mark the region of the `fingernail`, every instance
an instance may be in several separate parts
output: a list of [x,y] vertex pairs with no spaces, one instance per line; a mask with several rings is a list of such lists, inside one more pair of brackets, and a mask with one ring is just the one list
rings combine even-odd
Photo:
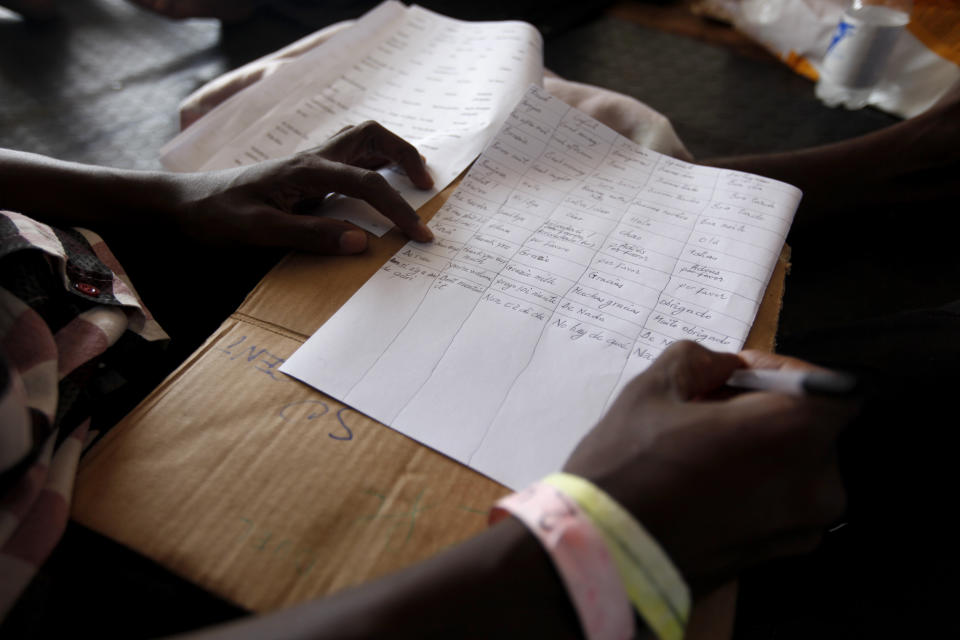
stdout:
[[426,189],[434,187],[434,181],[432,176],[427,168],[427,161],[426,157],[421,154],[420,157],[425,170],[424,169],[425,179],[422,184],[417,186]]
[[339,238],[339,247],[342,253],[347,254],[357,253],[363,251],[366,247],[367,241],[366,236],[362,231],[356,230],[350,230],[342,233]]
[[434,240],[434,234],[424,223],[420,222],[418,225],[418,241],[423,242],[430,242]]

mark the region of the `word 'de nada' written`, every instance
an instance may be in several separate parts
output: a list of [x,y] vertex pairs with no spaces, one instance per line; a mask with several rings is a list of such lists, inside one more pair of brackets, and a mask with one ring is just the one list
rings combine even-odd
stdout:
[[559,467],[628,381],[644,369],[672,342],[688,338],[720,352],[740,350],[753,321],[802,194],[795,187],[758,176],[690,164],[644,149],[536,87],[531,87],[430,225],[437,238],[431,245],[411,242],[399,250],[281,369],[368,415],[510,487],[517,489]]

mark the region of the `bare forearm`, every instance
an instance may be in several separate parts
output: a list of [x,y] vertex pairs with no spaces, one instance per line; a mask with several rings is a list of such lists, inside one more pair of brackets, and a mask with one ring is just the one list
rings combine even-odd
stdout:
[[875,213],[876,209],[907,204],[915,206],[932,202],[953,202],[960,193],[960,182],[956,178],[960,163],[957,141],[960,134],[960,99],[954,98],[916,117],[859,137],[802,150],[707,160],[704,164],[759,174],[793,184],[803,190],[804,196],[796,222],[805,225],[825,221],[860,220]]
[[53,225],[172,225],[172,204],[181,188],[181,177],[173,173],[123,170],[62,161],[36,154],[0,149],[0,208],[16,211]]
[[417,148],[372,121],[343,130],[321,146],[286,157],[222,170],[182,173],[123,170],[66,162],[28,153],[0,149],[0,208],[14,210],[54,226],[88,226],[97,232],[107,226],[122,226],[145,230],[170,230],[206,244],[239,244],[292,248],[330,254],[352,254],[365,250],[367,237],[352,224],[319,216],[297,216],[303,204],[311,211],[332,192],[363,200],[393,222],[410,238],[427,243],[434,237],[411,206],[375,169],[393,164],[406,173],[415,187],[429,190],[434,182]]
[[509,519],[477,537],[430,560],[365,586],[276,613],[246,620],[191,636],[203,640],[271,637],[277,639],[400,637],[420,638],[481,637],[524,637],[581,638],[579,622],[550,559],[531,534],[516,521]]

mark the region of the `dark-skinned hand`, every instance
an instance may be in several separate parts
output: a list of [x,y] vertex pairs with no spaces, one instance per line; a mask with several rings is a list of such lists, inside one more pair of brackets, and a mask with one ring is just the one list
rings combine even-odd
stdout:
[[610,410],[573,453],[565,469],[595,481],[635,515],[662,544],[696,592],[703,592],[733,577],[743,569],[770,558],[810,551],[818,544],[825,529],[844,514],[845,494],[837,466],[836,437],[857,410],[853,402],[768,392],[724,393],[726,380],[736,368],[814,368],[805,362],[776,355],[750,351],[738,355],[714,353],[692,342],[679,342],[668,348],[650,368],[627,385]]
[[394,162],[418,188],[427,189],[434,186],[423,159],[415,147],[375,122],[370,121],[341,131],[319,147],[289,157],[226,170],[183,175],[179,183],[179,196],[170,211],[184,233],[203,242],[286,247],[327,254],[353,254],[364,250],[368,242],[365,233],[349,223],[299,212],[319,204],[331,192],[362,199],[392,221],[411,239],[428,243],[434,237],[413,209],[376,169]]

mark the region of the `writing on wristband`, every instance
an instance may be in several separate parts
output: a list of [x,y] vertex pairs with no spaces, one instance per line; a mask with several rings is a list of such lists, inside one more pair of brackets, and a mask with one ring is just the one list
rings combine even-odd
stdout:
[[574,500],[588,516],[603,538],[613,558],[631,602],[653,632],[662,640],[679,640],[683,638],[691,607],[689,590],[681,575],[656,541],[633,516],[608,495],[590,482],[573,474],[557,473],[545,477],[542,482],[558,489]]
[[618,572],[603,537],[577,503],[554,487],[541,483],[536,483],[521,491],[510,495],[497,502],[490,514],[490,523],[494,524],[510,514],[518,518],[539,540],[551,558],[573,603],[585,635],[590,640],[625,640],[634,636],[635,628],[631,607]]

